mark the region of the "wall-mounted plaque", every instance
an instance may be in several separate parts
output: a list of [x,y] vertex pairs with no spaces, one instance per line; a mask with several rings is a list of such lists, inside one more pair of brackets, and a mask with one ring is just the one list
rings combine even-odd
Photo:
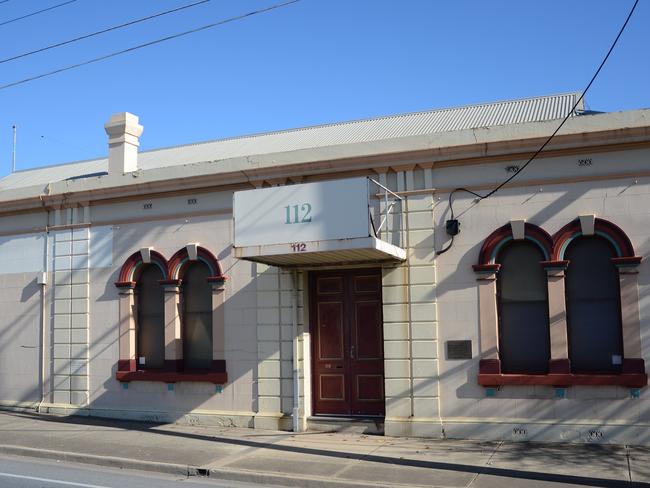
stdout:
[[450,340],[446,342],[447,348],[447,360],[453,360],[472,359],[472,344],[471,340]]

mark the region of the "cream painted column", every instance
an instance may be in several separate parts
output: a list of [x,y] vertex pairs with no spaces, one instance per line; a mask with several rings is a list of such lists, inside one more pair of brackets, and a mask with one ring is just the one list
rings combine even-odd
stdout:
[[[300,429],[303,431],[307,430],[307,414],[312,412],[311,407],[311,382],[304,379],[311,378],[311,369],[310,336],[308,326],[308,316],[309,316],[307,291],[308,287],[308,272],[297,271],[297,328],[299,349],[298,354],[299,383],[300,425]],[[289,329],[281,329],[288,331]]]
[[623,358],[622,373],[645,374],[645,363],[642,357],[640,316],[638,284],[638,266],[642,260],[639,256],[630,258],[619,258],[614,260],[619,272],[623,347]]
[[[411,342],[409,282],[410,278],[408,261],[398,267],[382,267],[382,288],[384,355],[385,435],[410,435],[410,421],[413,415],[413,367],[411,351]],[[404,246],[399,238],[394,240],[395,230],[390,224],[393,219],[388,219],[381,236],[383,240]],[[383,198],[380,202],[380,210],[386,213],[387,206]],[[380,174],[380,183],[382,175],[388,188],[388,174]]]
[[290,315],[286,320],[282,320],[282,311],[291,307],[281,307],[281,289],[291,290],[290,274],[281,274],[278,268],[259,263],[254,265],[256,270],[256,277],[254,281],[256,286],[257,344],[258,365],[257,370],[257,411],[254,421],[254,428],[281,430],[291,430],[291,418],[283,413],[282,404],[283,395],[282,378],[290,379],[292,373],[290,355],[284,361],[282,355],[282,346],[281,334],[283,321],[290,324]]
[[119,354],[118,371],[134,371],[137,369],[136,356],[136,333],[135,318],[136,314],[134,296],[134,284],[120,287],[119,292]]
[[421,163],[418,165],[424,169],[424,181],[425,189],[429,189],[433,190],[433,163],[431,163],[425,164]]
[[480,335],[479,340],[480,363],[479,370],[480,374],[500,374],[501,372],[498,350],[498,320],[496,300],[496,276],[500,267],[500,264],[489,264],[485,265],[474,265],[474,271],[478,274],[479,324]]
[[[52,324],[53,324],[53,336],[51,356],[52,366],[51,372],[52,384],[52,400],[53,404],[67,405],[71,404],[71,360],[70,356],[71,336],[71,285],[72,273],[71,269],[72,229],[53,231],[53,265],[54,275]],[[61,222],[62,212],[58,208],[55,214],[55,222]]]
[[431,195],[413,195],[406,198],[404,207],[405,237],[402,242],[407,251],[407,262],[395,268],[384,267],[382,276],[385,394],[385,435],[440,437],[438,347],[435,268],[433,245],[433,203]]
[[412,416],[413,407],[412,396],[412,365],[410,349],[410,328],[408,296],[409,268],[406,264],[394,268],[382,267],[383,334],[384,340],[385,430],[386,435],[397,435],[409,429],[407,424]]
[[[281,410],[285,417],[292,415],[294,399],[293,398],[293,364],[294,348],[293,333],[289,332],[293,327],[293,309],[290,297],[287,302],[287,295],[291,296],[294,290],[293,271],[286,269],[280,269],[280,292],[279,296],[280,300],[280,345],[281,375],[280,379],[281,401]],[[302,304],[298,302],[299,296],[296,296],[296,321],[301,322]],[[300,348],[299,347],[297,359],[302,360]],[[285,427],[288,427],[288,423],[284,421]]]
[[164,289],[164,330],[165,358],[164,369],[168,371],[178,371],[182,370],[183,355],[183,348],[181,330],[181,325],[180,284],[178,280],[169,280],[161,283]]
[[[406,231],[405,244],[407,251],[409,271],[408,281],[410,354],[411,358],[413,417],[409,435],[428,437],[440,437],[438,339],[437,304],[435,270],[434,260],[435,256],[433,233],[433,195],[412,195],[405,198]],[[407,189],[412,189],[413,177],[413,167],[407,170]]]
[[397,172],[398,176],[398,191],[406,191],[414,189],[414,176],[413,172],[416,167],[416,164],[411,164],[407,165],[393,166],[392,168]]
[[623,335],[623,341],[625,357],[636,358],[641,357],[641,347],[640,324],[639,312],[638,275],[636,272],[625,271],[619,274],[620,282],[621,304]]
[[89,298],[90,293],[90,227],[73,228],[72,235],[71,278],[71,403],[75,405],[87,405],[89,401],[89,348],[90,314],[92,305]]
[[549,374],[571,374],[571,368],[569,356],[565,287],[565,271],[568,261],[548,261],[542,263],[546,271],[547,276],[549,318],[550,349]]
[[215,365],[215,361],[225,361],[225,315],[224,310],[225,284],[225,280],[216,280],[211,282],[212,286],[212,308],[213,312],[212,317],[212,353],[213,365]]
[[387,183],[387,175],[388,169],[386,168],[381,168],[373,170],[377,173],[377,177],[380,184],[386,187],[388,186]]
[[[89,363],[89,227],[77,227],[53,232],[54,240],[53,259],[54,279],[53,340],[52,353],[53,403],[63,405],[84,406],[88,404],[89,394],[88,361]],[[66,214],[68,223],[72,215],[72,209],[65,209]]]

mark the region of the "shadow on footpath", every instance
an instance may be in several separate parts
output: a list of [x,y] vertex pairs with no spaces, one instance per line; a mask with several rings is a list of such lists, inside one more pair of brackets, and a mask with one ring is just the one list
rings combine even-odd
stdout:
[[[224,437],[194,433],[157,430],[156,427],[170,424],[158,423],[144,423],[136,421],[105,419],[93,417],[56,417],[27,412],[3,411],[4,414],[47,422],[92,426],[120,428],[125,430],[146,432],[159,435],[215,442],[225,444],[301,454],[306,454],[338,459],[348,459],[398,466],[452,471],[454,472],[505,477],[516,479],[531,480],[609,488],[650,487],[650,483],[550,473],[452,463],[399,458],[369,454],[359,454],[293,446],[278,445],[267,442]],[[584,452],[589,460],[602,465],[614,451],[615,447],[599,445],[571,446]],[[522,448],[516,453],[521,455],[524,450],[531,451],[523,455],[528,456],[540,448],[535,443],[518,443]],[[575,455],[566,453],[561,458],[565,462],[569,459],[575,465]],[[276,436],[293,437],[294,432]],[[495,443],[482,442],[481,445],[492,445]]]

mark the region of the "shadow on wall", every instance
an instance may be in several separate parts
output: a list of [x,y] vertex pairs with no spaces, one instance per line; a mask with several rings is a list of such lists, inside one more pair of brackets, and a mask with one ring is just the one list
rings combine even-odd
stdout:
[[[257,283],[254,265],[234,260],[224,274],[234,274],[239,266],[250,266],[251,274],[246,285],[227,297],[225,307],[233,306],[235,311],[226,311],[226,359],[229,381],[218,394],[214,385],[199,383],[179,383],[170,391],[165,383],[134,382],[126,389],[115,379],[118,357],[117,303],[119,294],[113,284],[117,279],[121,262],[109,269],[104,267],[102,282],[107,283],[97,302],[114,303],[116,321],[114,326],[101,332],[91,323],[90,363],[92,376],[106,378],[99,386],[90,379],[95,388],[90,394],[90,407],[96,415],[124,416],[130,412],[147,412],[147,420],[170,422],[184,420],[192,422],[191,413],[197,410],[231,410],[223,405],[234,405],[241,398],[250,398],[247,408],[252,412],[257,412],[258,362],[267,359],[275,360],[280,354],[281,337],[277,341],[277,348],[262,355],[258,352],[257,321]],[[439,377],[417,384],[415,393],[451,378],[465,380],[455,390],[457,399],[474,399],[483,404],[499,404],[492,399],[486,399],[485,389],[477,384],[478,364],[478,343],[473,342],[474,360],[459,363],[441,373]],[[482,241],[478,242],[465,246],[457,261],[452,264],[459,268],[438,282],[436,289],[439,302],[442,307],[451,300],[455,291],[476,287],[475,278],[470,265],[475,264]],[[550,400],[537,404],[534,411],[530,411],[531,419],[553,415],[557,401],[553,397],[553,389],[548,387],[510,387],[499,390],[498,399]],[[528,220],[543,225],[550,219],[564,218],[563,210],[585,195],[585,189],[563,194],[545,205],[537,205]],[[650,325],[647,320],[650,315],[650,294],[641,292],[650,290],[650,277],[647,260],[643,263],[639,281],[641,300],[642,331],[645,357],[650,357]],[[0,356],[22,331],[35,326],[29,316],[39,313],[39,300],[0,334]],[[33,300],[38,289],[35,278],[22,289],[21,301]],[[650,404],[646,401],[636,401],[640,421],[650,421]],[[529,189],[523,188],[514,196],[520,198],[519,205],[528,205],[535,200]],[[33,401],[41,395],[37,387],[27,389],[18,401]],[[614,405],[600,412],[600,418],[606,420],[620,418]],[[229,248],[221,248],[218,253],[219,260],[226,262],[231,256]],[[437,232],[436,248],[442,248],[444,232]],[[460,406],[457,415],[476,411],[473,407]],[[436,226],[440,228],[448,214],[440,212]],[[637,249],[647,249],[650,243],[636,243]],[[52,369],[51,380],[64,371]],[[506,223],[495,219],[495,228]],[[237,324],[233,322],[234,314],[238,314]],[[613,397],[621,398],[621,389]],[[440,323],[440,329],[445,328],[448,324]],[[478,333],[478,323],[472,325]],[[0,382],[0,393],[5,388]],[[51,335],[54,329],[48,324]],[[464,228],[466,234],[472,229]],[[580,411],[574,413],[578,419]]]
[[[49,377],[47,403],[53,402],[53,390],[84,391],[80,383],[87,379],[84,374],[70,376],[71,361],[89,359],[89,404],[85,406],[94,414],[127,419],[131,415],[140,419],[169,422],[203,422],[195,416],[197,411],[206,416],[205,420],[226,426],[232,422],[226,417],[234,412],[242,412],[240,425],[251,426],[252,413],[258,412],[258,363],[267,359],[276,360],[280,372],[281,338],[280,290],[277,291],[277,341],[269,341],[263,351],[258,349],[258,312],[257,265],[234,260],[229,246],[212,246],[225,268],[224,274],[234,276],[226,291],[225,314],[225,353],[228,381],[221,389],[211,383],[191,382],[176,383],[172,387],[160,382],[130,382],[127,389],[115,379],[119,355],[119,307],[118,290],[115,286],[122,262],[116,262],[109,268],[90,268],[90,345],[69,360],[51,360],[47,367]],[[40,401],[39,366],[40,316],[41,312],[40,289],[36,277],[20,274],[31,282],[22,281],[10,291],[17,296],[3,294],[4,303],[28,302],[8,325],[0,330],[0,365],[7,360],[0,374],[0,401],[34,403]],[[160,242],[165,228],[176,235],[183,224],[177,227],[173,222],[143,231],[142,225],[125,228],[114,244],[117,256],[125,253],[116,251],[122,246],[132,252],[133,243],[148,239],[152,242]],[[49,321],[45,325],[49,340],[49,358],[64,357],[54,353],[54,281],[52,276],[46,308],[49,312]],[[15,356],[32,364],[20,378],[20,391],[7,381],[18,377]],[[206,226],[196,227],[194,234],[207,235]],[[21,346],[29,347],[32,354],[26,355]],[[185,239],[187,235],[177,235],[172,240]],[[59,338],[60,348],[68,347]],[[291,391],[281,391],[286,397]],[[283,407],[280,398],[278,412]],[[281,388],[287,389],[286,381]]]
[[[641,264],[638,279],[641,323],[641,341],[642,357],[646,358],[646,370],[650,365],[649,357],[650,359],[650,260],[647,251],[650,247],[650,238],[647,238],[642,245],[637,243],[639,249],[647,250],[644,253],[636,252],[644,256],[644,260]],[[639,413],[639,419],[641,422],[650,423],[650,401],[647,401],[650,387],[646,387],[644,390],[646,401],[640,404]]]
[[[113,236],[114,261],[110,268],[91,269],[91,287],[96,286],[91,295],[97,302],[91,303],[90,344],[90,395],[88,408],[93,410],[92,414],[124,418],[134,417],[151,421],[197,421],[187,415],[199,409],[208,415],[212,411],[231,412],[236,410],[252,412],[256,411],[257,369],[257,331],[250,313],[245,318],[242,303],[247,304],[255,318],[256,306],[256,292],[252,264],[233,262],[229,245],[215,245],[215,234],[218,242],[230,242],[231,226],[229,219],[221,220],[210,217],[187,219],[172,219],[162,222],[118,226]],[[229,382],[219,389],[213,383],[181,382],[169,386],[161,382],[140,382],[120,383],[115,379],[119,355],[119,293],[115,286],[123,261],[140,247],[137,243],[151,243],[168,258],[185,245],[189,236],[205,243],[206,247],[217,254],[221,265],[232,269],[224,269],[224,274],[233,276],[233,281],[246,284],[241,288],[229,284],[226,292],[225,313],[225,356]],[[104,316],[115,317],[110,325]],[[214,417],[216,422],[227,422],[227,420]]]
[[[37,284],[37,277],[30,280],[30,276],[37,273],[16,273],[3,276],[2,299],[3,305],[2,310],[6,325],[0,332],[0,401],[23,403],[37,403],[40,399],[40,361],[41,327],[41,286]],[[15,280],[16,286],[6,286]]]
[[[626,185],[612,188],[611,181],[572,185],[571,189],[543,192],[537,187],[528,187],[505,189],[493,198],[477,203],[473,197],[458,193],[455,199],[456,215],[463,224],[461,234],[448,254],[440,256],[437,260],[439,271],[436,289],[439,309],[444,319],[440,321],[441,340],[445,339],[451,324],[445,324],[444,320],[454,320],[454,309],[462,291],[473,290],[471,315],[473,324],[460,320],[466,328],[464,333],[473,337],[473,360],[456,363],[444,362],[450,369],[442,369],[440,381],[453,377],[454,384],[463,381],[456,389],[456,398],[463,399],[485,400],[485,389],[477,384],[480,336],[478,301],[478,293],[476,289],[476,277],[471,268],[478,260],[478,255],[483,241],[493,230],[507,223],[510,219],[525,216],[527,221],[541,226],[551,233],[583,213],[604,214],[608,197],[619,197],[635,185]],[[647,271],[649,265],[646,259],[641,265],[639,283],[642,340],[644,357],[650,357],[650,301],[643,290],[650,291],[650,278]],[[498,392],[498,399],[525,399],[554,400],[554,388],[538,386],[519,387],[502,387]],[[606,399],[623,399],[629,397],[629,389],[619,387],[597,388],[597,392],[588,387],[571,387],[577,398]],[[435,233],[437,250],[442,248],[449,242],[444,230],[444,222],[449,216],[448,200],[442,196],[436,203],[436,228],[442,230]],[[649,241],[638,242],[639,231],[633,226],[625,229],[636,243],[637,254],[647,254]],[[529,414],[536,418],[554,414],[554,406],[541,404]],[[648,402],[637,401],[635,408],[639,419],[646,421],[650,418]],[[604,408],[596,418],[613,419],[619,418],[616,410]],[[458,404],[459,409],[467,410],[453,414],[475,416],[477,409],[468,405]],[[616,223],[617,215],[602,215]],[[567,415],[579,418],[578,412],[566,411]],[[469,305],[466,293],[462,303]],[[625,214],[625,219],[630,220],[632,216]],[[461,339],[450,335],[450,339]],[[504,416],[495,411],[496,416]],[[638,208],[639,216],[643,210]]]
[[[90,365],[92,371],[90,401],[87,407],[93,416],[121,418],[130,418],[152,422],[206,423],[214,425],[252,427],[251,412],[258,412],[258,362],[280,354],[280,344],[278,336],[277,350],[268,352],[265,357],[258,354],[256,311],[257,290],[255,280],[255,264],[234,262],[229,270],[223,270],[227,276],[238,266],[251,267],[251,276],[248,283],[234,293],[226,292],[225,335],[225,354],[228,382],[222,385],[200,382],[182,382],[171,384],[161,382],[135,381],[128,383],[121,383],[116,380],[119,353],[118,306],[118,290],[113,284],[118,278],[120,266],[115,266],[110,276],[101,280],[107,285],[97,301],[114,304],[116,319],[114,325],[97,337],[91,330]],[[228,416],[241,411],[240,420],[231,421]],[[94,382],[93,378],[102,378],[101,383]],[[223,256],[228,250],[222,250],[218,255]]]
[[39,286],[37,280],[39,279],[35,278],[25,286],[21,294],[21,303],[24,303],[36,295],[40,293],[40,284]]

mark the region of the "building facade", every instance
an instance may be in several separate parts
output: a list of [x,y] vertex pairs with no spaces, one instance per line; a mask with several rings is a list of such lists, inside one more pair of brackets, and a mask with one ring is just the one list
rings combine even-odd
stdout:
[[518,170],[548,137],[577,100],[575,93],[388,117],[229,139],[138,153],[142,128],[132,114],[117,114],[107,124],[109,158],[15,172],[0,181],[0,295],[5,311],[0,320],[0,406],[7,408],[156,421],[302,430],[350,419],[366,420],[388,435],[433,437],[650,444],[650,401],[645,360],[650,358],[650,270],[645,258],[650,250],[650,110],[610,113],[575,112],[541,155],[508,185],[483,201],[459,187],[484,195]]

